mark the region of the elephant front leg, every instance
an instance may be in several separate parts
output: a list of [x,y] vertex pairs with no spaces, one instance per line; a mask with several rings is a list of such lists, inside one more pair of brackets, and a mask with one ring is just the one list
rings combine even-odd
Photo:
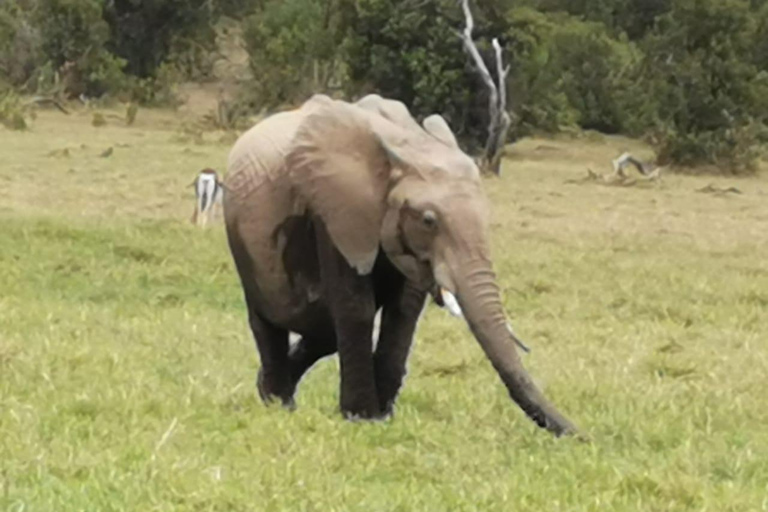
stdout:
[[[341,372],[340,407],[343,415],[348,419],[375,419],[381,417],[381,411],[376,387],[371,335],[373,326],[373,314],[369,318],[367,312],[369,308],[359,304],[348,303],[342,318],[337,322],[338,344]],[[371,303],[370,312],[374,309]]]
[[384,305],[380,335],[374,358],[374,363],[378,395],[383,414],[388,415],[392,414],[395,402],[403,381],[406,371],[406,364],[418,320],[426,299],[426,293],[413,288],[410,284],[405,283],[401,291],[394,296],[392,302]]
[[372,334],[375,312],[375,299],[373,282],[370,276],[360,275],[347,262],[334,246],[322,223],[317,222],[317,234],[320,275],[324,293],[333,321],[341,367],[340,406],[343,415],[348,419],[375,419],[381,416],[374,376]]

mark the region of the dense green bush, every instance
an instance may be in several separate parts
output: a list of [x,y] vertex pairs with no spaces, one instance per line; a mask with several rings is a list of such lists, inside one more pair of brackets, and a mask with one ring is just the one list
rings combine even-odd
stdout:
[[34,13],[37,25],[43,35],[42,49],[46,59],[61,73],[68,93],[74,96],[85,94],[92,96],[98,96],[110,91],[120,90],[126,85],[123,70],[126,62],[108,51],[106,46],[110,38],[110,27],[103,18],[102,0],[38,0],[37,8]]
[[657,18],[670,10],[675,0],[539,0],[532,3],[545,12],[565,12],[579,19],[596,22],[602,25],[615,36],[625,33],[630,40],[638,40],[654,27]]
[[340,56],[336,49],[340,39],[338,24],[341,11],[341,3],[337,1],[303,0],[270,0],[247,20],[244,35],[246,46],[249,53],[253,80],[247,91],[250,100],[254,101],[261,107],[276,107],[299,102],[315,92],[327,92],[339,81],[340,67]]
[[755,157],[763,126],[768,119],[768,74],[754,63],[754,46],[758,32],[754,14],[747,0],[679,0],[669,13],[659,18],[656,27],[644,43],[648,74],[646,82],[650,91],[659,101],[659,116],[661,121],[660,156],[666,160],[687,165],[710,163],[737,171],[748,168]]
[[585,129],[593,129],[608,133],[617,133],[625,130],[626,106],[624,102],[627,92],[632,86],[641,57],[631,44],[611,38],[601,24],[568,20],[558,26],[553,35],[554,65],[562,77],[564,91],[570,104],[578,113],[577,123]]
[[648,113],[647,97],[637,83],[643,56],[631,42],[611,38],[603,25],[593,22],[585,22],[565,14],[548,15],[530,8],[512,9],[507,16],[511,23],[507,33],[507,49],[513,65],[508,85],[519,121],[518,130],[524,133],[533,129],[555,131],[565,126],[576,125],[609,133],[641,133],[651,122],[646,114],[637,115],[641,109]]
[[125,93],[143,101],[158,102],[170,97],[169,77],[206,77],[211,67],[210,55],[215,43],[215,24],[221,15],[242,13],[257,3],[246,0],[81,0],[19,0],[14,2],[0,2],[0,81],[19,87],[26,85],[28,90],[56,87],[70,97]]
[[0,91],[0,124],[6,128],[12,130],[26,130],[28,126],[26,119],[27,112],[18,95],[11,90]]
[[563,76],[555,62],[556,59],[552,36],[558,25],[546,15],[535,9],[524,7],[511,10],[508,15],[510,23],[506,36],[508,56],[513,55],[514,59],[508,82],[509,99],[516,121],[512,131],[518,135],[524,135],[534,131],[556,132],[565,127],[575,125],[579,112],[572,107],[565,92]]
[[23,3],[5,2],[0,4],[0,82],[4,82],[8,85],[21,86],[31,78],[38,63],[41,59],[41,51],[42,39],[39,28],[30,17],[29,12],[22,8]]
[[[471,149],[480,146],[484,141],[487,118],[487,97],[484,86],[474,71],[456,31],[464,28],[464,19],[457,3],[451,0],[363,0],[355,2],[346,19],[347,37],[345,47],[345,58],[349,72],[348,95],[361,95],[368,92],[375,92],[398,99],[406,103],[418,118],[437,112],[446,118],[464,145]],[[476,34],[490,32],[488,12],[498,5],[488,1],[476,16]],[[481,51],[487,56],[491,56],[490,39],[479,36],[477,41]],[[502,32],[507,23],[506,19],[496,17]]]

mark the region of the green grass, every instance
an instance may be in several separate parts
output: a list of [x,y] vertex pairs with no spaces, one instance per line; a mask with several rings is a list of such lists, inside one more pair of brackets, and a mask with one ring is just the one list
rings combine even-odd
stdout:
[[[122,510],[517,511],[647,510],[768,511],[768,257],[768,188],[767,181],[671,176],[659,187],[622,188],[563,183],[591,168],[603,170],[617,150],[633,141],[523,141],[511,152],[503,179],[486,182],[494,205],[494,248],[506,305],[520,334],[534,350],[524,362],[552,400],[592,437],[589,443],[553,438],[533,426],[511,401],[463,324],[430,305],[422,321],[395,419],[381,424],[350,424],[337,413],[338,371],[336,359],[323,360],[301,384],[296,413],[261,405],[252,386],[259,362],[247,326],[241,294],[220,227],[199,231],[188,224],[192,190],[184,188],[202,166],[222,167],[229,146],[210,133],[202,146],[181,141],[169,114],[141,111],[137,127],[92,128],[89,115],[42,114],[30,133],[1,133],[0,150],[6,159],[0,174],[0,511]],[[694,191],[710,182],[737,186],[743,194],[717,198]],[[72,150],[69,157],[46,156],[53,150],[85,143],[92,148]],[[116,147],[112,158],[97,157],[106,146]]]

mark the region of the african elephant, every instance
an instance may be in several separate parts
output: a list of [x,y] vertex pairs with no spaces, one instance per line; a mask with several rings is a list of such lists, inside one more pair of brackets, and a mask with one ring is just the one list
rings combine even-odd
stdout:
[[[522,365],[504,313],[489,254],[486,201],[476,163],[461,151],[445,119],[433,114],[419,126],[402,103],[372,95],[352,104],[317,94],[297,110],[275,114],[250,129],[236,143],[229,155],[224,212],[228,241],[244,292],[250,324],[262,362],[256,384],[263,401],[278,399],[291,408],[298,381],[317,360],[338,351],[341,369],[340,408],[346,418],[378,419],[391,413],[402,382],[416,325],[429,293],[442,288],[455,296],[474,335],[514,399],[534,422],[558,435],[575,432],[575,427],[540,392]],[[380,335],[374,351],[371,328],[377,310],[382,310]],[[289,330],[302,335],[299,343],[289,346]]]

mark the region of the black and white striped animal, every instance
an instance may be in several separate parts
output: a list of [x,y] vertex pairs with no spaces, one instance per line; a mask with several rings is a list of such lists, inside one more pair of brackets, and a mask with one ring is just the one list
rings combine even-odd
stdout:
[[223,189],[217,175],[216,171],[207,167],[199,173],[192,185],[195,189],[196,203],[192,219],[193,223],[199,226],[205,226],[216,210],[221,208]]

